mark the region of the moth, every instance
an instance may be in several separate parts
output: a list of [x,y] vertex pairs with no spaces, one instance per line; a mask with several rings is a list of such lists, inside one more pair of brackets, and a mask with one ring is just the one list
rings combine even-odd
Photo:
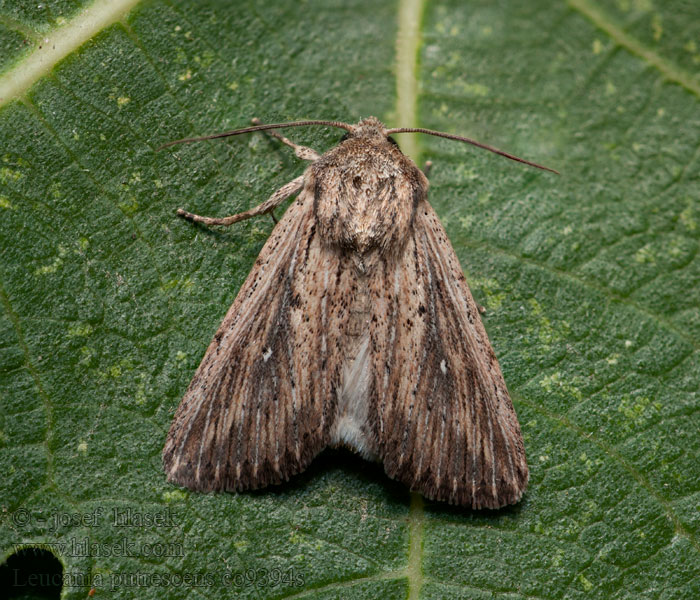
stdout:
[[355,124],[330,121],[306,121],[252,126],[230,132],[176,141],[168,145],[264,130],[309,125],[335,126],[347,131],[338,145],[321,155],[276,133],[271,133],[311,164],[304,172],[253,209],[223,219],[203,217],[178,209],[181,217],[208,225],[226,225],[269,212],[293,195],[299,194],[277,223],[211,343],[176,412],[162,453],[168,481],[199,491],[245,491],[283,482],[301,471],[326,447],[346,447],[369,459],[381,461],[388,476],[431,499],[474,508],[497,508],[519,501],[528,483],[528,469],[520,427],[502,373],[455,253],[427,197],[428,179],[390,136],[395,133],[420,132],[470,143],[520,162],[554,171],[467,138],[418,128],[389,129],[372,116]]

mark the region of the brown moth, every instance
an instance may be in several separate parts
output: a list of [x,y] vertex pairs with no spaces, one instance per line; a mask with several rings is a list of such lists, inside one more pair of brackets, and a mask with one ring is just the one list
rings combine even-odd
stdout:
[[372,116],[356,124],[313,121],[258,126],[169,144],[221,137],[265,129],[316,124],[335,126],[348,131],[339,145],[322,155],[272,133],[310,163],[304,174],[284,186],[258,207],[224,219],[204,218],[178,209],[182,217],[209,225],[226,225],[271,211],[291,195],[299,194],[275,227],[206,352],[175,415],[162,455],[168,481],[199,491],[254,489],[283,482],[301,471],[326,447],[348,447],[368,459],[381,460],[387,474],[428,498],[474,508],[497,508],[520,501],[529,478],[520,426],[497,361],[455,253],[438,218],[427,199],[428,181],[424,173],[398,148],[390,133],[419,132],[465,141],[527,164],[550,170],[463,137],[419,129],[388,129]]

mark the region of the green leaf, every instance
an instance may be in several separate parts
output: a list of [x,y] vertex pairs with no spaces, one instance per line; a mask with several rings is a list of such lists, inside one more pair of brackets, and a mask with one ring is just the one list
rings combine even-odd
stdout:
[[[49,544],[65,568],[64,598],[84,598],[93,583],[104,597],[505,598],[690,599],[700,597],[700,446],[698,413],[700,370],[700,118],[700,10],[694,3],[634,1],[375,3],[367,0],[287,2],[5,2],[0,2],[0,460],[0,561],[21,545]],[[175,208],[221,217],[254,206],[305,168],[288,149],[261,134],[155,151],[165,141],[235,128],[256,115],[264,121],[328,118],[352,122],[372,113],[392,126],[420,126],[464,134],[560,170],[559,178],[445,139],[401,136],[400,143],[414,158],[433,161],[430,197],[462,262],[516,405],[531,469],[530,488],[520,505],[499,511],[475,512],[423,501],[353,454],[327,451],[291,483],[250,494],[197,494],[166,484],[159,457],[172,415],[217,327],[273,227],[269,218],[246,221],[226,230],[209,230],[177,219]],[[323,151],[338,142],[338,131],[310,127],[288,133],[294,140]],[[113,522],[113,513],[132,516],[131,526]]]

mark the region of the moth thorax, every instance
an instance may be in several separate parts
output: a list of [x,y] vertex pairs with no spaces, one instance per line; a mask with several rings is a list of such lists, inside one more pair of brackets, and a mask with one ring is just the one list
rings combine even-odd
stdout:
[[369,169],[345,169],[341,172],[329,172],[318,183],[316,194],[316,214],[319,226],[319,232],[326,242],[343,250],[363,255],[376,250],[383,254],[399,251],[408,235],[414,215],[414,194],[411,184],[399,170]]

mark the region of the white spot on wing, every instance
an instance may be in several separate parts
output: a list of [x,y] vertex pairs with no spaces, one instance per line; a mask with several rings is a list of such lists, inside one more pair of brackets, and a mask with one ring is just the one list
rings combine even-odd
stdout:
[[368,333],[362,341],[355,359],[350,365],[345,364],[342,386],[339,394],[338,417],[332,433],[332,445],[345,444],[359,453],[365,458],[374,459],[375,457],[369,449],[367,443],[363,429],[367,421],[367,400],[371,371],[370,367],[369,338]]

